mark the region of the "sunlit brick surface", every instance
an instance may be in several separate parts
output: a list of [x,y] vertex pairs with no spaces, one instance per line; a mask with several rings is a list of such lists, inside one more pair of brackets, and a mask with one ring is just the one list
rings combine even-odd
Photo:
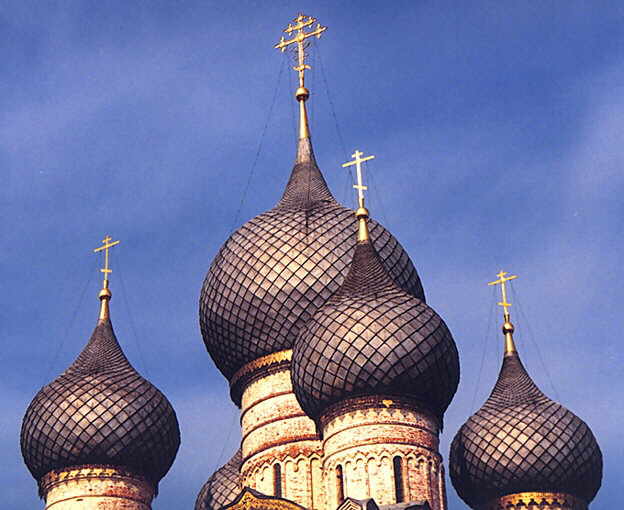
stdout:
[[378,504],[396,504],[395,478],[393,464],[394,457],[401,457],[404,497],[405,501],[427,500],[433,510],[444,510],[446,506],[442,459],[438,452],[438,421],[432,416],[413,409],[403,408],[397,402],[374,406],[359,399],[343,403],[334,416],[323,420],[324,470],[328,508],[338,507],[338,486],[336,472],[338,466],[342,467],[345,496],[357,499],[374,498]]
[[86,466],[73,469],[55,471],[48,474],[42,482],[42,487],[45,494],[46,510],[150,510],[154,492],[152,485],[145,479],[127,472],[104,466]]
[[275,488],[274,467],[279,462],[282,477],[281,488],[282,496],[308,508],[324,509],[324,500],[321,469],[322,455],[321,448],[314,422],[305,415],[298,404],[292,390],[289,365],[283,369],[252,382],[243,392],[241,413],[242,435],[242,483],[267,495],[274,495]]

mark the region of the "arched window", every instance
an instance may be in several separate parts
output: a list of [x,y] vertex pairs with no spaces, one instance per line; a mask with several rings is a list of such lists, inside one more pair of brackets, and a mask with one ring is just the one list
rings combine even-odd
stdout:
[[340,505],[344,500],[344,485],[343,470],[341,465],[337,465],[336,470],[336,483],[337,501],[337,505]]
[[396,503],[404,502],[404,494],[403,471],[403,462],[401,456],[395,456],[393,459],[393,463],[394,479],[395,489]]
[[273,465],[274,477],[274,497],[282,497],[282,483],[281,464],[277,463]]

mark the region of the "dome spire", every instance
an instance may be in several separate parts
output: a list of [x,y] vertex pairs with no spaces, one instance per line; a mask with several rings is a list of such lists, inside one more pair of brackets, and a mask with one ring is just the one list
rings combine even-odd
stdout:
[[120,240],[112,241],[112,237],[108,235],[102,240],[103,245],[93,250],[94,253],[104,251],[104,267],[99,270],[104,274],[103,285],[99,294],[99,298],[101,302],[99,321],[107,321],[110,317],[109,302],[112,296],[112,292],[109,289],[109,280],[108,276],[112,271],[109,266],[109,249],[114,246],[120,244]]
[[365,206],[365,201],[364,192],[369,188],[363,184],[362,169],[362,163],[374,159],[374,155],[369,156],[362,158],[363,153],[356,149],[352,156],[355,160],[341,164],[343,168],[356,165],[357,184],[353,185],[353,188],[358,190],[358,208],[355,213],[358,220],[358,242],[369,241],[369,234],[367,221],[369,216],[369,213]]
[[505,356],[510,356],[518,353],[517,352],[513,338],[514,326],[511,322],[510,318],[509,307],[512,305],[507,301],[506,286],[506,282],[518,278],[517,275],[506,276],[508,273],[501,270],[497,275],[499,279],[488,283],[488,285],[501,285],[502,301],[497,304],[502,307],[504,311],[503,315],[504,321],[502,329],[505,339]]
[[311,66],[305,62],[307,55],[306,50],[309,46],[307,39],[314,36],[320,38],[321,35],[327,28],[318,23],[316,28],[312,28],[306,33],[305,28],[310,27],[317,21],[316,18],[310,17],[300,13],[294,20],[294,25],[290,23],[284,32],[292,37],[287,41],[283,35],[274,48],[284,52],[288,49],[290,45],[294,45],[295,59],[297,65],[293,66],[293,70],[298,71],[299,85],[295,93],[295,96],[299,104],[299,134],[298,139],[297,162],[299,163],[312,157],[312,151],[310,141],[310,132],[306,108],[305,104],[311,94],[305,86],[305,71],[311,69]]

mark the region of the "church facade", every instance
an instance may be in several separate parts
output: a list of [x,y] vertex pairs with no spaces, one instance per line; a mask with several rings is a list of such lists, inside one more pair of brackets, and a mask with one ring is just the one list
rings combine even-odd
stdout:
[[[399,241],[370,215],[365,202],[362,166],[368,158],[357,150],[350,164],[357,168],[359,206],[355,213],[339,204],[329,189],[315,159],[306,107],[310,94],[305,85],[307,39],[320,36],[327,30],[312,18],[300,15],[288,27],[276,47],[283,52],[294,48],[299,85],[295,93],[299,108],[299,132],[293,169],[281,199],[273,208],[242,225],[224,244],[208,270],[200,295],[199,318],[204,344],[217,367],[229,382],[231,399],[240,409],[241,447],[227,463],[209,477],[197,496],[195,510],[247,509],[374,510],[447,510],[444,461],[438,446],[445,413],[457,389],[460,375],[459,355],[452,335],[441,317],[428,305],[418,273]],[[174,411],[163,395],[130,366],[116,340],[109,316],[108,249],[114,245],[107,237],[105,276],[98,324],[86,347],[65,373],[40,391],[27,410],[22,429],[22,453],[49,509],[149,509],[160,480],[172,465],[179,445],[179,430]],[[505,353],[499,378],[487,402],[456,434],[450,453],[450,478],[460,497],[474,510],[586,510],[601,485],[602,455],[592,432],[583,421],[541,392],[524,369],[515,345],[505,292],[505,273],[495,282],[503,288]]]

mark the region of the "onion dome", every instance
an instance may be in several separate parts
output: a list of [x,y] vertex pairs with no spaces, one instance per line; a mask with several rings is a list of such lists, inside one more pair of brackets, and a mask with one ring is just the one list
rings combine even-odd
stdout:
[[319,418],[329,406],[353,397],[388,395],[410,399],[436,415],[441,423],[443,414],[451,401],[459,383],[459,365],[457,349],[451,334],[443,321],[424,301],[405,291],[393,280],[368,236],[366,225],[367,211],[362,206],[358,211],[360,231],[351,266],[342,286],[317,312],[302,331],[294,346],[291,372],[294,391],[303,410],[312,418]]
[[153,483],[156,490],[158,483],[172,465],[180,444],[179,428],[175,412],[166,397],[148,381],[139,375],[126,358],[117,340],[109,317],[108,304],[111,295],[105,279],[105,288],[100,292],[101,306],[100,318],[88,343],[73,363],[56,379],[39,391],[27,409],[21,428],[21,449],[24,460],[33,477],[39,481],[49,471],[84,465],[105,465],[125,468],[145,477]]
[[195,510],[218,510],[232,503],[240,493],[242,489],[242,481],[240,471],[242,460],[241,450],[239,449],[229,461],[215,472],[206,482],[202,487],[198,495],[195,505]]
[[[208,351],[217,366],[233,386],[231,395],[236,404],[240,403],[236,373],[248,363],[281,351],[289,351],[304,324],[314,313],[340,286],[352,255],[354,219],[351,212],[337,203],[328,188],[314,158],[306,106],[310,93],[305,84],[305,71],[312,68],[306,61],[310,37],[320,38],[327,28],[319,25],[312,27],[317,19],[300,14],[285,30],[288,40],[283,37],[274,47],[282,52],[293,50],[297,66],[292,68],[298,73],[298,86],[295,95],[299,108],[299,134],[296,160],[288,183],[281,199],[275,207],[249,221],[232,234],[223,246],[210,267],[201,290],[199,311],[202,336]],[[406,291],[424,300],[423,290],[414,266],[397,240],[382,225],[372,222],[371,232],[389,275]]]
[[[314,313],[339,287],[349,266],[355,241],[352,234],[355,227],[353,212],[338,204],[331,194],[314,158],[309,138],[299,142],[298,158],[282,198],[274,208],[252,219],[232,234],[213,261],[203,285],[200,298],[200,325],[206,347],[220,371],[229,379],[244,365],[263,356],[291,348],[302,327]],[[424,293],[415,268],[399,242],[380,224],[371,221],[370,234],[379,250],[383,266],[393,280],[407,292],[424,301]]]
[[470,507],[476,508],[507,495],[528,492],[564,493],[579,498],[588,504],[595,496],[601,484],[602,472],[602,454],[594,436],[586,423],[564,407],[545,396],[532,380],[521,361],[513,341],[513,326],[506,311],[503,329],[506,339],[504,360],[495,387],[484,405],[460,428],[451,445],[450,458],[451,480],[458,494]]

